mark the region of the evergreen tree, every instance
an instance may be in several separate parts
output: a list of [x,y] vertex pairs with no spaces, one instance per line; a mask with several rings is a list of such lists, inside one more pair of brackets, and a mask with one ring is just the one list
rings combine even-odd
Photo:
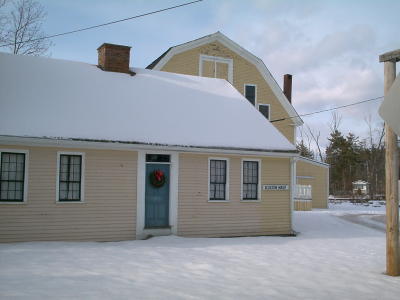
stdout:
[[314,159],[314,155],[311,149],[308,148],[305,144],[303,140],[299,141],[296,146],[298,153],[299,151],[300,156],[312,159]]

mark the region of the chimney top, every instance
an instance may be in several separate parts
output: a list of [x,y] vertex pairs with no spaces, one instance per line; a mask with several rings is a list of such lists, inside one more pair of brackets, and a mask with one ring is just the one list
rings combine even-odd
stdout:
[[125,73],[129,74],[134,75],[134,73],[130,71],[129,67],[130,59],[130,51],[131,47],[127,46],[107,43],[103,43],[100,47],[97,48],[98,54],[98,65],[101,69],[105,71]]
[[129,46],[121,45],[108,43],[104,43],[98,47],[97,50],[98,50],[104,47],[113,48],[118,48],[130,50],[132,48]]
[[292,75],[290,74],[285,74],[284,77],[283,92],[290,103],[292,102]]

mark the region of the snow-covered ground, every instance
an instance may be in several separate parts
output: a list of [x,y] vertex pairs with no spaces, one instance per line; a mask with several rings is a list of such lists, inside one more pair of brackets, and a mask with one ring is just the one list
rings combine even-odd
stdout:
[[46,242],[7,244],[0,244],[0,299],[234,299],[398,299],[400,292],[400,279],[383,275],[385,268],[385,237],[382,231],[351,222],[342,218],[347,212],[365,214],[365,207],[340,207],[335,205],[332,209],[307,212],[295,212],[295,229],[301,233],[295,237],[214,238],[210,239],[196,238],[160,237],[142,241],[132,241],[112,243],[84,243]]

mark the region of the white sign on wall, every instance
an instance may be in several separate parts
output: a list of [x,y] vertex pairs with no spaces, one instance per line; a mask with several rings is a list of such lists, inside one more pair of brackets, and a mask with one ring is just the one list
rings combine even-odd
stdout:
[[278,191],[290,190],[289,189],[289,185],[285,184],[266,184],[268,185],[263,185],[263,190]]

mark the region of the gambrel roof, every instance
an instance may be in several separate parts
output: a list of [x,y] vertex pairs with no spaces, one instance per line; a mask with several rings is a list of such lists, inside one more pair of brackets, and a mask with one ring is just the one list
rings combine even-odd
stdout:
[[203,37],[186,43],[171,47],[148,66],[147,69],[161,70],[166,63],[175,55],[200,46],[217,41],[255,65],[258,70],[265,80],[280,103],[294,122],[297,127],[304,123],[294,108],[288,100],[272,75],[262,60],[230,39],[220,32],[215,33]]
[[0,53],[0,136],[44,138],[126,143],[136,144],[207,148],[216,149],[241,149],[263,151],[295,152],[295,147],[269,122],[230,84],[226,80],[177,74],[137,68],[131,69],[137,75],[103,71],[94,65],[83,63],[41,57],[23,56]]

